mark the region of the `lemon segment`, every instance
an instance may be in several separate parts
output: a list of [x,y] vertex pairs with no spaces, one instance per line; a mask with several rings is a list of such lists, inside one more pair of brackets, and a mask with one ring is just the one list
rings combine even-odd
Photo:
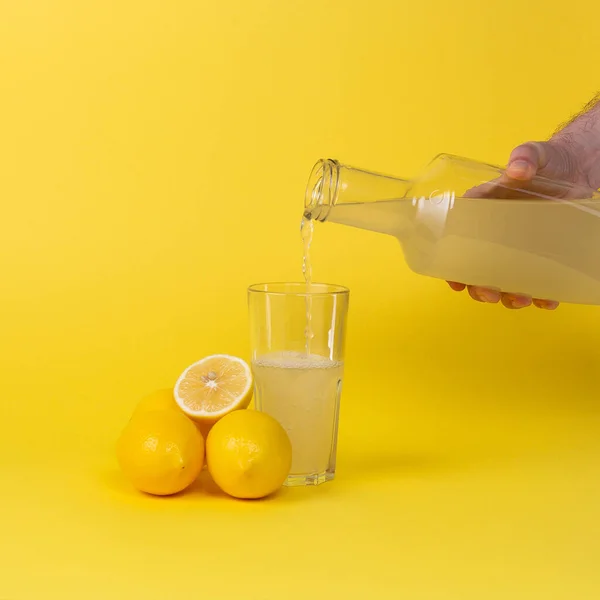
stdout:
[[252,398],[253,382],[251,370],[248,364],[242,359],[227,355],[211,355],[189,366],[180,376],[175,386],[174,393],[175,400],[180,409],[188,416],[197,421],[209,424],[214,423],[224,416],[235,410],[247,408]]

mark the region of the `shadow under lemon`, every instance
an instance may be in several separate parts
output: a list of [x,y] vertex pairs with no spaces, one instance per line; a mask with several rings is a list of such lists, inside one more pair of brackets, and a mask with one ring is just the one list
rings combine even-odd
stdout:
[[[279,503],[286,504],[308,501],[316,495],[311,496],[309,488],[292,488],[283,486],[273,493],[262,498],[252,499],[237,499],[230,496],[223,492],[214,481],[209,471],[205,468],[196,481],[187,491],[188,495],[198,494],[210,498],[220,498],[225,499],[229,502],[236,501],[243,504],[245,503],[256,504],[267,503],[275,501]],[[318,496],[330,495],[332,489],[327,486],[319,486],[319,491]]]
[[238,499],[228,495],[220,489],[205,466],[194,483],[185,490],[169,496],[158,496],[141,492],[134,488],[117,467],[102,471],[100,478],[104,486],[112,492],[137,504],[142,500],[168,503],[172,500],[176,502],[174,506],[180,506],[181,500],[191,501],[201,507],[203,502],[222,501],[239,505],[248,504],[263,504],[277,501],[280,505],[302,503],[336,495],[336,486],[313,486],[309,488],[290,488],[283,486],[271,495],[256,499]]

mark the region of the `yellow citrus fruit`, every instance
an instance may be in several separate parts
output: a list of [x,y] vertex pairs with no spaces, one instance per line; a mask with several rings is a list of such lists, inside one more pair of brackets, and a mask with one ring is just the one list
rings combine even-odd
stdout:
[[174,395],[176,403],[185,414],[194,420],[206,424],[212,424],[231,412],[235,410],[247,408],[252,398],[253,382],[251,370],[248,364],[242,359],[227,355],[212,355],[197,362],[188,367],[180,376],[175,386]]
[[291,443],[285,429],[270,415],[253,410],[234,411],[223,418],[212,427],[206,442],[206,454],[208,469],[215,483],[226,493],[236,498],[251,499],[265,497],[280,488],[289,473],[291,467],[292,451]]
[[132,417],[135,417],[141,413],[148,412],[155,410],[171,409],[180,410],[174,398],[173,389],[171,388],[158,390],[146,396],[139,401],[134,410]]
[[179,411],[168,409],[163,409],[140,413],[130,420],[123,431],[117,443],[117,456],[120,467],[134,486],[141,491],[156,495],[170,495],[184,490],[196,479],[202,469],[204,460],[204,440],[195,425],[183,414]]

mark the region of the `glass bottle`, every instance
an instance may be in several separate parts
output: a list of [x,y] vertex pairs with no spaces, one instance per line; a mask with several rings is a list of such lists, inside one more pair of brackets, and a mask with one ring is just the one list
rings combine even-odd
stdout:
[[400,241],[408,267],[417,274],[539,298],[579,304],[600,304],[600,197],[597,191],[566,182],[537,177],[527,183],[508,179],[503,168],[446,154],[436,157],[417,178],[403,179],[351,167],[330,159],[317,161],[307,184],[305,203],[305,218],[346,225],[394,236]]

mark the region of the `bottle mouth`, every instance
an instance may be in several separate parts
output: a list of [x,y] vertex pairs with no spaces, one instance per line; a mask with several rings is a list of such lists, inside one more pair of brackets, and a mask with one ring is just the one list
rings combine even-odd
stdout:
[[324,221],[327,217],[331,206],[335,205],[337,199],[339,179],[339,163],[332,159],[321,159],[314,166],[309,177],[305,194],[305,203],[304,217],[310,220]]

